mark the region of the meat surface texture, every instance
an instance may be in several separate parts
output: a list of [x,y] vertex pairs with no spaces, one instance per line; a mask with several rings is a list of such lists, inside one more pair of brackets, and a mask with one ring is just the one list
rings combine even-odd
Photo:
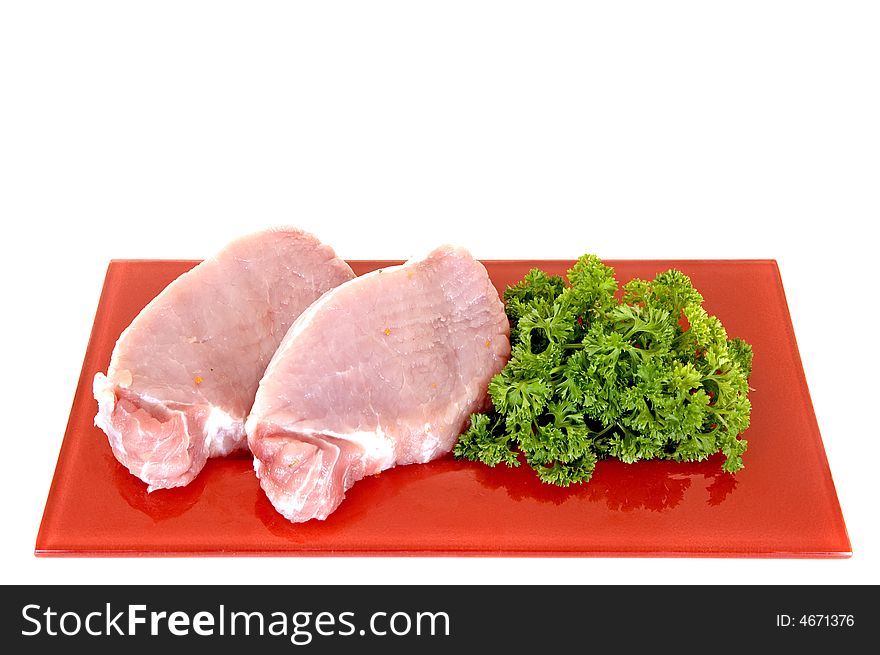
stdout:
[[297,319],[272,359],[260,384],[246,427],[257,475],[266,494],[277,510],[293,523],[325,518],[336,509],[354,482],[399,464],[424,463],[450,452],[473,412],[486,408],[488,383],[510,358],[509,325],[504,308],[484,266],[463,249],[442,246],[425,258],[358,277],[326,294]]
[[97,373],[92,387],[99,407],[95,423],[107,434],[114,456],[152,490],[186,485],[201,471],[208,457],[221,456],[247,446],[244,425],[264,370],[294,320],[323,293],[355,277],[350,267],[313,236],[297,229],[273,229],[237,239],[218,254],[177,278],[140,312],[116,342],[107,374]]

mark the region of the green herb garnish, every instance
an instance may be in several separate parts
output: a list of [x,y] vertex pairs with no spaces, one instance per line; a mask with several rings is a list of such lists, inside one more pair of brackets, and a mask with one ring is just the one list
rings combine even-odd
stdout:
[[722,469],[732,473],[742,468],[746,441],[737,437],[748,428],[751,406],[748,397],[752,357],[751,345],[740,339],[729,339],[721,322],[702,308],[703,299],[686,275],[673,269],[659,274],[651,281],[635,279],[624,285],[620,295],[613,270],[593,255],[584,255],[568,272],[568,280],[534,269],[503,294],[511,326],[511,360],[490,382],[489,391],[494,407],[489,413],[472,415],[470,428],[459,438],[454,450],[456,457],[497,465],[519,466],[521,453],[543,482],[564,486],[590,480],[597,461],[612,456],[628,463],[655,458],[683,461],[701,461],[720,451],[726,456]]

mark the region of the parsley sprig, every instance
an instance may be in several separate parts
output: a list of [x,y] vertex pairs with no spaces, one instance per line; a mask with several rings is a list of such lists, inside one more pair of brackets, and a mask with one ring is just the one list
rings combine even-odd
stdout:
[[749,378],[752,362],[752,346],[740,339],[729,339],[721,322],[702,308],[703,299],[686,275],[676,270],[663,271],[650,281],[634,279],[619,289],[613,270],[593,255],[583,255],[567,273],[568,280],[534,269],[503,294],[511,326],[511,357],[508,365],[488,384],[493,407],[490,412],[472,415],[469,429],[460,437],[454,451],[456,457],[497,465],[519,466],[520,454],[544,482],[564,486],[589,480],[599,459],[615,457],[627,463],[656,458],[683,461],[701,461],[720,451],[726,456],[722,469],[732,473],[743,467],[742,456],[748,443],[739,437],[750,424]]

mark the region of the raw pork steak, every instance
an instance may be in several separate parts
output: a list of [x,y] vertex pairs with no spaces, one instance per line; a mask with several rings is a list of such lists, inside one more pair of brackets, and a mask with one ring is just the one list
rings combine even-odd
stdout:
[[343,500],[346,491],[359,479],[399,464],[427,462],[450,451],[472,412],[485,408],[489,379],[503,368],[509,356],[509,324],[502,304],[483,266],[463,250],[442,246],[423,259],[363,275],[327,293],[296,320],[274,356],[259,387],[246,427],[259,482],[276,509],[292,522],[326,518]]
[[289,327],[306,307],[328,290],[355,276],[349,266],[311,235],[296,229],[275,229],[237,239],[217,255],[177,278],[140,312],[115,345],[107,375],[97,373],[92,390],[100,408],[94,422],[107,433],[114,455],[130,472],[149,484],[149,490],[187,485],[200,471],[209,457],[222,456],[247,445],[243,426],[263,372]]

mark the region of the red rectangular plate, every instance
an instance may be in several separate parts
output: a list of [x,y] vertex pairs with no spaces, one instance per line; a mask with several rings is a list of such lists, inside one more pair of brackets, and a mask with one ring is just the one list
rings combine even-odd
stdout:
[[[626,465],[615,460],[599,462],[592,482],[566,489],[541,484],[529,468],[497,468],[446,458],[424,465],[401,466],[355,484],[338,510],[326,520],[292,525],[276,512],[260,490],[248,457],[211,461],[188,487],[146,494],[146,486],[115,461],[104,434],[92,424],[97,405],[90,394],[94,373],[106,370],[115,341],[141,308],[171,281],[197,263],[193,261],[118,261],[111,261],[36,544],[36,555],[75,556],[269,555],[501,555],[789,557],[848,557],[852,551],[808,392],[776,261],[610,261],[622,283],[636,276],[648,278],[673,266],[689,275],[704,297],[706,310],[720,318],[731,336],[746,338],[754,347],[752,423],[746,434],[745,468],[734,477],[720,471],[721,457],[693,464],[652,461]],[[573,261],[485,261],[499,293],[535,266],[561,275]],[[399,262],[360,261],[351,263],[357,274]]]

